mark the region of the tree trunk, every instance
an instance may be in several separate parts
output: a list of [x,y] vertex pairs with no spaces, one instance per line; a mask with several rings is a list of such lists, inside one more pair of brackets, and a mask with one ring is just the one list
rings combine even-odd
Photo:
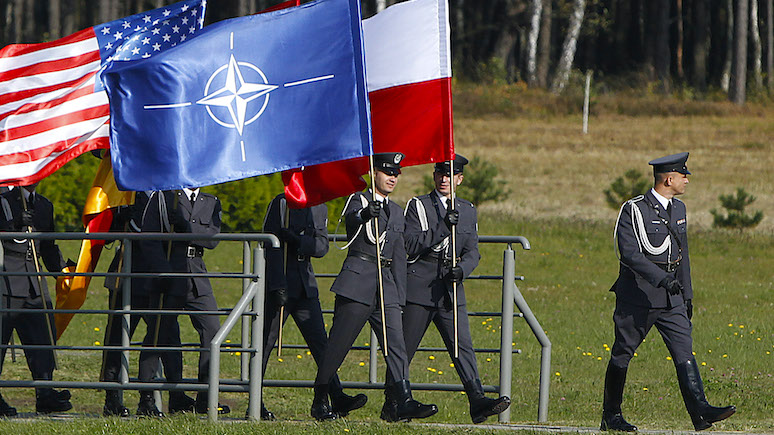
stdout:
[[676,0],[676,20],[677,32],[676,55],[676,62],[677,76],[681,81],[684,77],[683,59],[684,45],[684,31],[683,8],[683,0]]
[[694,32],[692,51],[692,85],[701,91],[706,90],[707,82],[707,64],[709,43],[708,20],[707,0],[696,0],[693,5],[693,34]]
[[61,36],[61,5],[60,0],[48,0],[49,17],[48,24],[50,39],[51,40],[59,39]]
[[563,44],[560,60],[557,68],[551,88],[551,91],[556,94],[560,94],[567,84],[569,77],[577,46],[577,41],[583,20],[585,8],[585,0],[574,0],[573,12],[571,16],[567,34]]
[[661,82],[664,92],[668,93],[671,92],[671,85],[670,64],[671,58],[669,42],[669,0],[652,0],[656,5],[656,17],[655,52],[654,65],[657,78]]
[[734,9],[733,0],[727,0],[726,3],[728,20],[727,18],[726,41],[726,55],[721,78],[721,89],[725,92],[730,92],[730,80],[734,54],[734,31],[735,27],[734,18]]
[[767,35],[766,39],[767,41],[767,60],[766,64],[767,80],[767,84],[770,92],[774,91],[774,8],[774,1],[770,0],[766,0],[766,23]]
[[387,1],[385,0],[376,0],[376,12],[378,13],[384,10],[387,6]]
[[531,0],[531,10],[530,29],[528,37],[527,60],[526,58],[527,68],[527,82],[529,87],[533,87],[537,86],[537,78],[536,74],[537,66],[536,58],[537,54],[537,49],[543,3],[542,0]]
[[539,34],[537,60],[537,69],[536,74],[538,87],[545,88],[548,86],[548,76],[551,56],[552,28],[552,0],[543,0],[543,10],[541,16],[541,25]]
[[756,88],[756,92],[762,90],[763,85],[762,70],[762,48],[759,28],[758,15],[758,0],[750,0],[750,26],[749,31],[751,34],[753,53],[753,75]]
[[76,2],[73,0],[62,0],[62,35],[64,36],[69,35],[74,33],[78,30],[76,21],[77,13],[78,12]]
[[748,10],[748,0],[737,0],[736,19],[736,27],[734,35],[734,51],[729,94],[729,100],[739,105],[745,104],[746,99],[746,84],[747,50],[748,26],[749,11]]

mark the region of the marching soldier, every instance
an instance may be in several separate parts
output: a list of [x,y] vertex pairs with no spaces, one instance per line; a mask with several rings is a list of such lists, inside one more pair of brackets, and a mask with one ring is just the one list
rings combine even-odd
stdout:
[[[458,187],[463,180],[464,165],[468,163],[467,159],[457,153],[454,162],[453,177],[449,162],[437,163],[433,175],[435,190],[428,194],[414,198],[407,204],[405,238],[406,248],[409,260],[407,279],[406,305],[403,311],[403,329],[408,357],[411,361],[430,323],[434,323],[441,335],[468,396],[471,420],[475,423],[482,423],[490,416],[501,413],[509,407],[510,399],[505,396],[495,399],[485,397],[479,375],[468,322],[465,295],[462,281],[477,267],[480,259],[478,248],[477,213],[473,204],[457,197],[453,208],[449,206],[452,180]],[[382,418],[389,421],[396,420],[395,403],[388,397],[382,410]],[[452,267],[450,235],[456,227],[456,266]],[[458,319],[458,357],[455,357],[454,321],[456,308]],[[457,307],[453,306],[453,283],[457,283]]]
[[[273,348],[278,338],[280,329],[289,315],[293,317],[309,347],[313,357],[318,366],[322,361],[328,342],[318,295],[318,288],[310,258],[322,258],[328,252],[329,246],[327,226],[327,208],[325,204],[301,209],[288,209],[284,194],[280,194],[269,204],[264,224],[264,232],[275,234],[281,241],[281,248],[269,248],[267,252],[267,295],[265,313],[263,369],[264,373]],[[338,377],[335,373],[329,384],[329,392],[333,412],[342,416],[365,405],[367,401],[366,394],[359,394],[353,397],[344,393]],[[274,420],[276,416],[261,405],[261,419]]]
[[[194,188],[177,191],[156,192],[150,197],[142,227],[142,232],[166,232],[204,234],[214,235],[220,233],[221,219],[221,205],[218,198]],[[209,278],[198,276],[185,278],[166,278],[150,281],[151,306],[158,307],[160,301],[163,310],[190,310],[189,318],[199,335],[201,347],[208,347],[221,325],[217,316],[196,313],[196,311],[214,311],[218,309]],[[150,265],[154,272],[208,273],[203,259],[204,249],[214,249],[219,242],[215,240],[197,240],[188,242],[170,242],[154,241],[141,242],[141,247],[146,264]],[[140,354],[139,378],[141,382],[150,382],[158,367],[158,357],[162,359],[167,382],[182,382],[182,351],[156,351],[149,347]],[[179,324],[175,315],[152,315],[147,317],[148,329],[155,337],[146,337],[145,346],[181,346]],[[170,413],[185,412],[207,413],[207,393],[198,393],[195,401],[181,391],[170,391],[169,408]],[[155,405],[151,391],[142,391],[137,414],[160,417],[164,415]],[[208,383],[210,356],[208,351],[201,351],[199,357],[198,383]],[[231,412],[228,406],[218,404],[218,414],[225,414]]]
[[686,206],[676,196],[683,194],[689,182],[686,164],[689,153],[685,152],[656,159],[649,162],[654,171],[654,187],[644,195],[633,198],[622,205],[616,225],[615,233],[620,263],[619,277],[610,290],[616,293],[616,306],[614,314],[615,339],[605,378],[601,430],[636,431],[637,427],[625,421],[621,409],[623,391],[628,365],[636,350],[653,326],[658,329],[673,359],[683,400],[696,430],[708,429],[715,422],[728,418],[737,410],[734,406],[714,407],[707,402],[698,368],[692,352],[692,291],[687,234]]
[[[333,324],[330,332],[328,348],[314,383],[314,398],[310,414],[319,421],[337,418],[328,401],[329,384],[367,320],[375,330],[382,349],[386,349],[385,358],[388,372],[395,381],[391,388],[397,403],[396,414],[400,419],[423,418],[431,416],[437,412],[436,404],[426,405],[413,399],[408,378],[408,361],[403,335],[400,308],[405,302],[406,255],[403,235],[404,227],[403,209],[388,198],[397,184],[403,153],[382,153],[373,155],[375,171],[373,183],[375,200],[371,200],[372,192],[360,192],[350,196],[344,211],[349,249],[341,271],[331,287],[336,296]],[[385,325],[381,319],[381,308],[376,251],[376,242],[381,248]],[[375,227],[373,218],[378,218],[378,232]],[[387,337],[386,348],[383,337],[384,331]]]
[[[35,231],[54,232],[54,205],[46,198],[35,192],[36,183],[5,192],[0,197],[0,231],[12,232]],[[4,255],[4,269],[9,272],[37,272],[38,267],[36,255],[40,256],[49,272],[61,272],[68,266],[54,240],[36,240],[33,251],[32,240],[27,239],[2,240]],[[15,312],[2,314],[0,328],[2,332],[2,344],[7,345],[15,328],[23,345],[55,345],[56,331],[53,314]],[[51,309],[53,305],[49,296],[45,278],[33,276],[5,276],[5,292],[0,296],[3,300],[2,306],[11,309]],[[28,366],[34,380],[52,380],[55,366],[55,358],[53,349],[24,349]],[[51,388],[36,388],[36,412],[45,414],[71,410],[70,394],[68,390],[57,391]],[[0,395],[0,416],[12,416],[17,414],[17,410],[6,403]],[[1,372],[6,350],[4,347],[0,353],[0,370]]]

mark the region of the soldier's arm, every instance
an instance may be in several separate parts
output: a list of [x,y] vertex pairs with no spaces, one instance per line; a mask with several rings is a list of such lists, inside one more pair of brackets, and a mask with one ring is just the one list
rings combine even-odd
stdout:
[[[441,242],[451,234],[450,230],[446,225],[443,220],[439,220],[432,228],[423,229],[422,222],[417,208],[422,206],[420,201],[417,197],[408,202],[405,218],[406,220],[406,229],[404,234],[406,251],[409,257],[416,257],[426,252],[431,248]],[[435,213],[434,209],[429,211]]]
[[620,261],[634,272],[646,280],[656,288],[662,280],[667,277],[667,273],[651,261],[647,259],[640,249],[639,242],[633,228],[631,207],[637,207],[632,203],[624,205],[616,230],[618,247],[620,255]]
[[310,209],[312,216],[313,225],[305,228],[304,233],[301,237],[298,249],[299,254],[317,258],[321,258],[328,253],[329,247],[327,224],[327,207],[324,203]]
[[350,196],[346,209],[344,213],[344,218],[348,234],[349,233],[354,233],[360,225],[364,224],[364,220],[361,217],[359,212],[363,207],[361,199],[362,193],[355,193]]
[[[61,272],[67,265],[58,246],[54,240],[41,240],[40,246],[42,250],[40,254],[47,269],[51,272]],[[48,201],[45,206],[45,210],[42,210],[44,215],[40,218],[45,218],[46,225],[44,228],[40,228],[39,231],[50,232],[54,232],[55,228],[53,212],[53,205]]]
[[[284,271],[284,261],[283,257],[284,247],[284,242],[281,241],[280,247],[276,248],[269,246],[266,250],[266,257],[267,291],[273,291],[280,288],[287,288],[287,280]],[[279,237],[279,229],[281,228],[280,205],[280,196],[276,196],[269,204],[264,221],[263,231]]]
[[477,216],[477,212],[475,208],[472,204],[464,204],[460,207],[469,207],[472,211],[472,227],[466,229],[469,231],[464,238],[458,236],[458,240],[462,239],[463,241],[460,257],[459,265],[463,270],[465,279],[469,276],[478,265],[481,257],[478,249]]
[[404,306],[406,302],[407,282],[407,258],[405,246],[404,233],[398,232],[393,250],[391,269],[397,288],[400,306]]

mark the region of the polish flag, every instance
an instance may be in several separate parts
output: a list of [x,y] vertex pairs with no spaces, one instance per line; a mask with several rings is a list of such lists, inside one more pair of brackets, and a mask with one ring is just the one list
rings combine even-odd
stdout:
[[[448,0],[412,0],[396,4],[363,22],[367,83],[371,108],[371,117],[374,153],[387,152],[400,152],[407,155],[400,165],[407,166],[452,160],[454,156],[452,121],[450,31],[448,8]],[[309,207],[363,189],[366,185],[361,176],[369,171],[368,158],[360,158],[334,162],[282,172],[289,206],[293,208]]]

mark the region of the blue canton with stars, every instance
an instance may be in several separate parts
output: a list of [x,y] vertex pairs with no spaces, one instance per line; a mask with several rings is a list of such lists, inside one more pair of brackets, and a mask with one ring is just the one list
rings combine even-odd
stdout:
[[187,40],[195,36],[204,25],[204,15],[207,0],[186,0],[171,5],[95,26],[94,31],[99,44],[100,56],[104,65],[114,61],[130,61],[148,58]]

